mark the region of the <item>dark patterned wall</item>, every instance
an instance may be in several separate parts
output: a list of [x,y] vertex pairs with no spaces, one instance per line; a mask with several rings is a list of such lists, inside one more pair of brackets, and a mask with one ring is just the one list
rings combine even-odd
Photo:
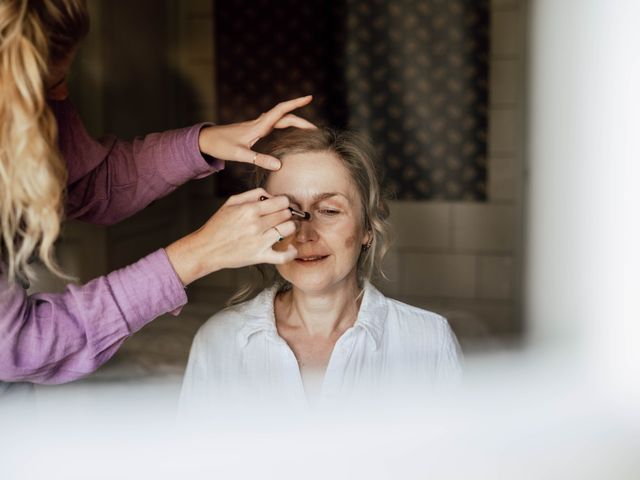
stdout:
[[[315,122],[365,131],[380,151],[386,170],[385,185],[400,199],[484,200],[486,196],[486,171],[488,40],[489,9],[487,0],[406,0],[402,1],[362,0],[305,0],[238,0],[216,2],[216,41],[218,65],[219,122],[224,123],[251,119],[281,100],[312,93],[316,100],[299,113]],[[232,170],[218,185],[232,185],[228,178]],[[227,188],[218,188],[221,194],[233,193]]]

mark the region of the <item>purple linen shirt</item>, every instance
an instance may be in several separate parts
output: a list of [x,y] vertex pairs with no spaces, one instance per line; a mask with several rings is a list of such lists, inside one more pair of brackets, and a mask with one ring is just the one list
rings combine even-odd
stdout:
[[[29,296],[19,284],[9,284],[5,275],[0,272],[0,380],[54,384],[72,381],[93,372],[113,355],[126,338],[160,315],[169,312],[176,314],[187,301],[183,285],[171,265],[163,248],[131,265],[95,279],[82,286],[70,285],[60,294],[39,293]],[[198,137],[203,124],[178,130],[151,134],[126,143],[111,136],[99,142],[90,137],[77,113],[69,101],[52,101],[50,105],[59,124],[59,145],[67,164],[68,176],[66,207],[66,218],[107,225],[115,223],[137,212],[154,200],[171,192],[189,179],[205,176],[223,168],[223,162],[213,159],[207,162],[199,150]]]

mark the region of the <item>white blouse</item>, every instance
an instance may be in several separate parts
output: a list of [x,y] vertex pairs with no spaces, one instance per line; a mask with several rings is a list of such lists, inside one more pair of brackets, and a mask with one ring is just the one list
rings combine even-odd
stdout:
[[460,349],[446,319],[434,313],[414,307],[386,297],[367,281],[356,322],[336,342],[320,387],[319,398],[308,399],[305,393],[298,363],[288,344],[277,333],[274,311],[274,301],[278,285],[264,290],[252,300],[225,309],[210,318],[199,330],[193,342],[181,393],[180,406],[181,413],[196,408],[210,409],[213,405],[226,403],[237,406],[249,402],[262,403],[273,401],[282,407],[306,407],[311,399],[314,404],[341,400],[376,388],[383,392],[403,384],[429,389],[460,377]]

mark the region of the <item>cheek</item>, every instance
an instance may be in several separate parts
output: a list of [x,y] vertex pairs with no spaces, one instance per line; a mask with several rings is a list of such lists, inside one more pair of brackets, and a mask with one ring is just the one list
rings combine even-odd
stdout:
[[350,249],[353,247],[357,240],[355,235],[351,235],[353,236],[349,236],[345,241],[345,245],[344,243],[345,248]]
[[357,251],[359,252],[362,241],[362,233],[361,229],[356,226],[351,225],[351,226],[347,228],[340,232],[340,236],[342,241],[340,243],[345,252],[350,252]]
[[344,248],[347,250],[359,249],[363,239],[363,230],[359,224],[359,223],[352,219],[342,230],[341,234],[344,239]]

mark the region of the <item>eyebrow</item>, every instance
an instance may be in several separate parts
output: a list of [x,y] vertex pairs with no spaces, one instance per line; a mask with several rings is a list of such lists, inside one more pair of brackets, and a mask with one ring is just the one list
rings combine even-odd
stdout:
[[[312,205],[316,204],[323,200],[336,196],[342,196],[350,203],[349,198],[345,195],[341,193],[337,192],[326,192],[324,193],[320,193],[313,196],[312,201]],[[293,196],[288,194],[282,194],[289,198],[290,202],[299,205],[303,205],[300,201]]]

